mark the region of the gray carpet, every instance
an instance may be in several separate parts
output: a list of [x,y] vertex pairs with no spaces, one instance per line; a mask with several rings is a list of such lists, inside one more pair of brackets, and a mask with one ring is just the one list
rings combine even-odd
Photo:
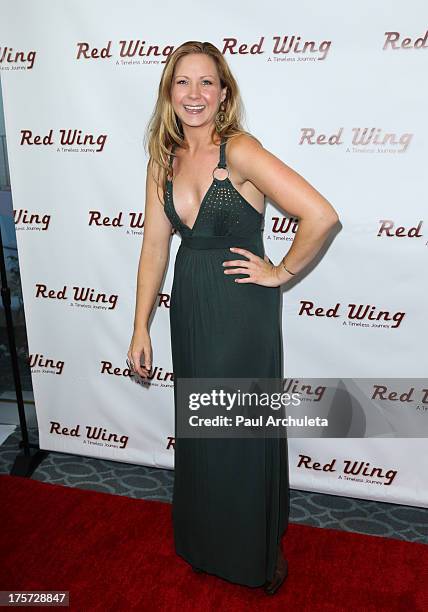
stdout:
[[[375,535],[428,544],[428,509],[358,499],[296,490],[292,489],[290,522]],[[173,470],[148,467],[55,452],[50,452],[47,458],[41,463],[32,476],[35,480],[137,498],[171,502],[174,474]],[[17,454],[20,434],[18,427],[0,447],[0,473],[8,475]],[[37,428],[30,429],[30,441],[37,442]]]

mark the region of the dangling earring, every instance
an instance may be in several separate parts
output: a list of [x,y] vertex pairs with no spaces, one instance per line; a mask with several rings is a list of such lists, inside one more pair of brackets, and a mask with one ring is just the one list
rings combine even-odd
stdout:
[[217,113],[215,117],[215,124],[216,130],[217,132],[221,132],[223,128],[223,126],[226,120],[225,107],[224,100],[220,105],[220,109]]

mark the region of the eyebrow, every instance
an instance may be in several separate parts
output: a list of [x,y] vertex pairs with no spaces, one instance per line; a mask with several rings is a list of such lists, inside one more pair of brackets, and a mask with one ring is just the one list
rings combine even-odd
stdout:
[[[203,75],[199,78],[203,78],[209,76],[207,77],[215,78],[214,75]],[[175,79],[176,78],[180,77],[191,78],[186,75],[176,75]]]

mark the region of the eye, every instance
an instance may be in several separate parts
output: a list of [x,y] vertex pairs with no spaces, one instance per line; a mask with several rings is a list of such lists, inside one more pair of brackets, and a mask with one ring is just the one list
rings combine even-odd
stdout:
[[[213,83],[212,81],[208,79],[205,79],[201,82],[208,84],[208,85],[212,85]],[[185,80],[187,79],[180,79],[175,83],[180,84],[188,82]]]

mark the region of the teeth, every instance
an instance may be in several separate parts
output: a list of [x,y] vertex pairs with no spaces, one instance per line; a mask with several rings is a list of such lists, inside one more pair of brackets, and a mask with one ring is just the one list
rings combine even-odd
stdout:
[[204,105],[196,106],[184,105],[185,108],[193,109],[197,110],[195,109],[202,109],[206,107]]

